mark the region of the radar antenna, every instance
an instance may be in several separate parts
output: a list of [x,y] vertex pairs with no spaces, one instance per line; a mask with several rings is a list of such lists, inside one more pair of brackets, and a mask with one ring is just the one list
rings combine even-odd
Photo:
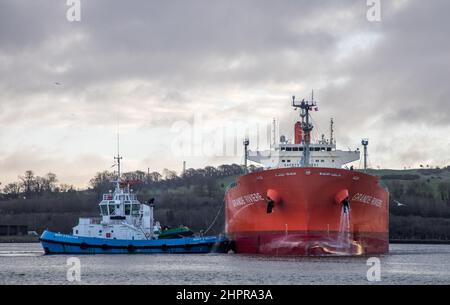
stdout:
[[300,101],[296,101],[294,96],[292,96],[292,106],[296,109],[300,109],[301,124],[302,132],[303,130],[302,137],[302,142],[304,146],[303,149],[303,155],[302,166],[306,167],[310,166],[310,147],[309,147],[311,140],[311,132],[313,129],[313,124],[309,122],[310,116],[309,111],[317,110],[316,103],[314,100],[314,93],[312,90],[310,102],[304,99]]

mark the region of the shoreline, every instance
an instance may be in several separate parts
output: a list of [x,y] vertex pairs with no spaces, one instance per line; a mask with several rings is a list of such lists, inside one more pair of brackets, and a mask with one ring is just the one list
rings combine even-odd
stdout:
[[20,236],[0,236],[0,243],[39,243],[39,236],[33,236],[24,235]]
[[[3,244],[8,243],[39,243],[39,236],[0,236],[0,244],[3,243]],[[430,240],[410,239],[406,240],[400,239],[391,239],[388,244],[450,244],[450,240]]]

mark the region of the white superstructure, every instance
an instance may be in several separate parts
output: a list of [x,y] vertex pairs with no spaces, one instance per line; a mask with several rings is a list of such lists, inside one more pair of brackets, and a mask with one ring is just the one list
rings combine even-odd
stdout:
[[[73,236],[94,237],[114,239],[140,240],[157,238],[158,234],[161,230],[160,222],[155,222],[153,216],[153,200],[149,200],[148,204],[142,204],[137,198],[130,188],[130,184],[122,181],[118,178],[115,185],[115,191],[107,194],[104,194],[102,200],[99,204],[101,218],[80,218],[78,225],[73,228]],[[120,176],[120,163],[121,157],[117,157],[118,165],[118,177]]]
[[310,122],[310,111],[318,110],[312,94],[311,101],[305,101],[304,99],[300,102],[296,102],[294,96],[292,102],[292,106],[302,111],[300,113],[301,121],[295,123],[294,134],[294,144],[285,140],[285,136],[281,136],[279,144],[268,150],[258,151],[247,150],[248,142],[246,148],[246,159],[257,163],[268,169],[273,168],[300,167],[308,167],[340,168],[347,164],[356,161],[360,159],[360,153],[359,149],[352,151],[337,150],[335,140],[333,136],[333,120],[331,120],[330,131],[330,138],[326,140],[324,134],[317,143],[311,143],[311,133],[313,126]]
[[[261,151],[248,151],[248,160],[255,162],[262,165],[266,168],[301,167],[303,165],[303,151],[305,148],[303,144],[297,144],[281,143],[273,149]],[[336,168],[340,168],[344,165],[359,160],[360,158],[360,150],[348,151],[336,150],[335,145],[325,144],[318,144],[309,144],[310,156],[309,166],[315,167]]]

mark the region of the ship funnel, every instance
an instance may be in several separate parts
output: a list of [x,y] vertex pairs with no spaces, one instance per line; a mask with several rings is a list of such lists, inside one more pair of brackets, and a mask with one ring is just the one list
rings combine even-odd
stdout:
[[301,144],[302,140],[303,134],[301,123],[299,121],[295,123],[294,130],[294,136],[295,134],[294,143],[297,144]]

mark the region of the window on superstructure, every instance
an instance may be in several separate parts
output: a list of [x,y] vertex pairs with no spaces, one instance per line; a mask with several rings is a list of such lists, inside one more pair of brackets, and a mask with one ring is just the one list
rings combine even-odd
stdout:
[[320,147],[315,147],[315,151],[320,151]]
[[108,216],[108,209],[106,204],[102,204],[101,206],[100,204],[101,214],[106,216],[107,214]]
[[114,204],[110,204],[108,205],[109,215],[114,215],[115,211],[115,206]]
[[328,146],[327,151],[331,151],[331,147],[329,147]]
[[126,216],[130,215],[131,211],[131,205],[129,204],[125,204],[125,215],[128,215]]
[[300,149],[297,147],[293,147],[293,151],[298,151]]
[[281,151],[285,151],[287,149],[285,147],[281,147]]
[[287,151],[292,151],[292,148],[291,147],[287,147],[286,150]]
[[303,151],[303,147],[299,147],[299,151]]
[[133,204],[132,207],[132,215],[138,215],[139,213],[140,208],[139,204]]
[[282,160],[282,162],[285,162],[285,160]]

